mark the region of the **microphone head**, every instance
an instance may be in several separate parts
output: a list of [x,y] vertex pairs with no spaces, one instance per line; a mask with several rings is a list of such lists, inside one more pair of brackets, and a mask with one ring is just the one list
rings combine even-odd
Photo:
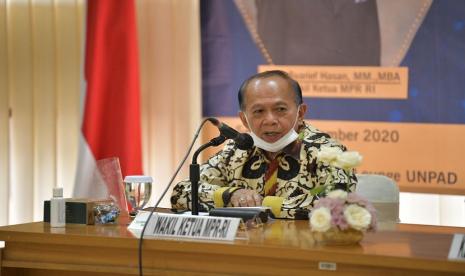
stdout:
[[219,120],[213,117],[210,117],[206,119],[209,121],[214,125],[217,126],[221,125],[220,124]]
[[245,133],[239,133],[235,139],[234,140],[238,148],[242,150],[247,150],[251,149],[254,145],[254,143],[253,139],[249,134]]

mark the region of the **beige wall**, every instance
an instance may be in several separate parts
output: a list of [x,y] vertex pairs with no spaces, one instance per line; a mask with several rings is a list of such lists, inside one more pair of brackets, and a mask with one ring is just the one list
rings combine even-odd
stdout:
[[[70,196],[73,189],[77,163],[82,83],[81,65],[83,56],[85,0],[0,0],[0,225],[18,223],[42,219],[42,201],[50,197],[53,186],[64,186],[65,196]],[[154,176],[155,182],[153,201],[158,198],[186,149],[201,118],[200,74],[200,34],[198,1],[170,0],[137,0],[141,77],[143,149],[144,173]],[[169,196],[164,199],[164,207],[169,205]],[[9,118],[9,107],[12,112]]]
[[[76,163],[77,150],[76,146],[79,130],[80,70],[83,19],[83,0],[62,0],[58,1],[46,0],[2,0],[0,8],[0,63],[1,67],[0,142],[1,161],[0,168],[1,211],[0,224],[21,222],[41,218],[43,199],[50,197],[53,186],[64,186],[66,190],[72,188]],[[8,119],[8,107],[12,116]]]
[[4,39],[6,36],[6,15],[5,0],[0,0],[0,226],[1,225],[6,224],[8,217],[8,209],[4,203],[4,202],[8,202],[8,191],[9,193],[8,185],[2,183],[8,183],[9,175],[9,146],[9,135],[8,120],[9,114],[8,110],[9,104],[8,90],[7,61],[7,57],[6,40]]
[[[158,199],[185,153],[201,120],[201,68],[200,45],[200,19],[199,0],[137,0],[137,6],[141,75],[143,158],[144,172],[154,177],[154,184],[152,204]],[[178,179],[187,177],[189,158]],[[162,206],[169,207],[169,192],[162,202]]]

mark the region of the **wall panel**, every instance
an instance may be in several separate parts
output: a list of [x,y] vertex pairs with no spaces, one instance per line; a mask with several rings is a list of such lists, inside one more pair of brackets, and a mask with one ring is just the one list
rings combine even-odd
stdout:
[[54,11],[53,0],[32,1],[31,11],[32,29],[32,66],[34,125],[34,183],[38,183],[33,186],[34,194],[34,218],[40,218],[43,204],[43,198],[51,197],[52,189],[56,181],[55,170],[56,172],[56,131],[57,127],[56,122],[56,92],[55,77],[56,71],[55,46]]
[[8,85],[8,70],[7,47],[7,43],[6,0],[0,0],[0,225],[6,224],[8,220],[8,202],[9,188],[7,184],[9,180],[9,108]]
[[[51,197],[53,186],[65,186],[65,196],[69,196],[73,188],[77,158],[79,126],[79,112],[81,77],[80,71],[81,67],[84,0],[2,0],[0,8],[0,194],[0,225],[25,222],[42,219],[43,201]],[[8,118],[8,108],[11,108],[11,119]]]
[[24,0],[13,1],[7,3],[7,27],[9,94],[10,105],[12,112],[11,123],[10,166],[11,170],[10,181],[10,202],[9,211],[10,223],[19,223],[33,220],[33,186],[30,184],[34,182],[34,145],[33,147],[34,140],[33,113],[34,115],[32,69],[33,65],[32,60],[32,33],[31,8],[28,1]]
[[70,196],[74,185],[75,172],[77,164],[78,140],[80,128],[80,118],[79,113],[81,74],[81,51],[82,39],[80,30],[83,26],[79,7],[83,3],[73,0],[56,1],[55,9],[56,55],[56,71],[57,103],[56,107],[57,111],[57,171],[57,181],[59,186],[63,186],[65,190],[65,195]]

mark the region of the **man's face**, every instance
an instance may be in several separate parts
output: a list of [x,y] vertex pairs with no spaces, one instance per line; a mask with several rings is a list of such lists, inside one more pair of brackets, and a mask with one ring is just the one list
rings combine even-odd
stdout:
[[238,113],[244,126],[255,133],[260,138],[270,143],[276,142],[278,140],[290,131],[297,119],[298,121],[295,125],[296,131],[300,123],[297,123],[303,119],[307,107],[303,103],[299,109],[295,100],[295,94],[287,81],[277,76],[273,76],[268,78],[255,80],[249,84],[244,94],[244,110]]

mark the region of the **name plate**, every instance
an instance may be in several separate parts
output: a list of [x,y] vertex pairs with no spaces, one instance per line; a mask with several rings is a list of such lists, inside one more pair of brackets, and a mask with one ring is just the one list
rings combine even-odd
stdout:
[[465,261],[465,234],[454,234],[454,236],[450,249],[448,258],[458,260]]
[[[167,237],[193,239],[234,241],[241,219],[239,218],[205,216],[183,215],[160,213],[154,213],[147,225],[144,235],[155,237]],[[142,230],[143,225],[142,221],[146,221],[148,217],[148,213],[142,213],[134,219],[135,223],[130,225],[129,228],[133,230]]]
[[260,65],[257,71],[262,72],[268,70],[283,70],[300,83],[304,97],[343,98],[391,99],[408,99],[408,67],[343,66],[313,66],[291,65]]
[[128,229],[134,232],[135,233],[140,234],[139,230],[141,232],[147,220],[150,213],[151,212],[145,211],[139,211],[136,216],[132,221],[128,227]]

